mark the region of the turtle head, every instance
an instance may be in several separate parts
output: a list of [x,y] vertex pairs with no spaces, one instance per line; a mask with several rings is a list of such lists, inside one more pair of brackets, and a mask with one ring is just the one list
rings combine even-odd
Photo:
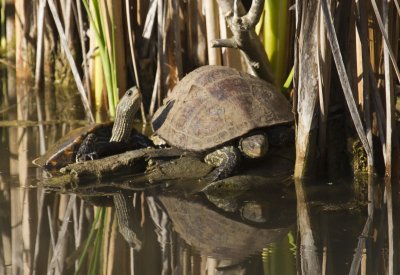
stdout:
[[239,148],[246,157],[251,158],[258,158],[263,157],[267,153],[269,145],[268,138],[265,134],[261,133],[256,133],[245,137],[240,140],[239,144]]
[[111,142],[119,142],[126,141],[129,139],[131,132],[135,114],[136,114],[140,106],[141,102],[141,95],[137,87],[133,87],[128,89],[125,94],[121,99],[117,106],[116,111],[116,115],[112,131],[112,135],[110,141]]

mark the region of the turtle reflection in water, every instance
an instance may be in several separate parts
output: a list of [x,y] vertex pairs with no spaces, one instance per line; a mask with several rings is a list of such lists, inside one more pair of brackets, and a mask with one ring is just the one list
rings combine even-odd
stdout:
[[135,88],[131,88],[125,93],[117,107],[117,112],[115,122],[110,122],[91,125],[79,128],[71,131],[50,148],[44,155],[34,160],[33,163],[48,170],[59,169],[73,162],[79,162],[91,159],[96,159],[111,155],[120,153],[131,150],[153,146],[153,143],[149,139],[132,128],[134,116],[140,106],[141,98],[139,91]]
[[267,153],[269,145],[274,145],[282,146],[292,141],[293,131],[289,126],[293,121],[293,117],[290,104],[272,85],[260,79],[232,68],[220,66],[204,66],[195,70],[183,78],[175,87],[170,95],[154,115],[152,123],[155,134],[169,145],[190,151],[203,153],[205,162],[216,167],[207,177],[208,181],[213,181],[224,178],[230,175],[238,165],[242,154],[248,158],[261,158]]
[[232,214],[228,215],[211,206],[199,195],[186,198],[179,195],[169,194],[165,194],[158,197],[158,198],[173,224],[173,228],[187,243],[195,248],[202,256],[214,258],[218,260],[230,260],[231,265],[238,264],[252,255],[256,255],[260,251],[268,244],[278,241],[285,237],[295,223],[296,219],[296,209],[295,202],[283,205],[279,203],[275,203],[271,204],[274,213],[278,213],[283,210],[286,214],[284,219],[275,220],[260,224],[249,223],[244,221],[237,215]]
[[[145,136],[138,133],[132,128],[134,117],[141,103],[141,96],[138,89],[135,87],[128,90],[121,99],[117,107],[116,118],[114,123],[107,123],[92,125],[74,130],[69,133],[58,142],[50,148],[46,154],[34,160],[33,163],[46,169],[52,171],[63,167],[71,163],[100,158],[109,155],[120,153],[126,151],[153,146],[153,143]],[[116,207],[116,212],[119,224],[119,229],[126,240],[132,247],[139,249],[141,244],[133,230],[133,212],[130,206],[128,194],[120,193],[113,194],[113,201]],[[87,199],[92,203],[102,206],[107,206],[110,201],[103,197],[88,196]]]

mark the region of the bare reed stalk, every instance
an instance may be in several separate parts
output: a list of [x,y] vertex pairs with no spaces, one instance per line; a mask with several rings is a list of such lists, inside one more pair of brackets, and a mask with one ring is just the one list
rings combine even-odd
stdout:
[[[207,29],[207,41],[213,41],[219,38],[219,25],[218,12],[215,0],[204,0],[203,4],[205,7],[206,31]],[[212,47],[211,42],[207,42],[208,60],[208,65],[221,65],[221,52],[219,48]]]
[[357,108],[350,85],[345,68],[341,54],[339,46],[330,11],[327,0],[322,0],[321,3],[322,11],[326,27],[331,49],[338,73],[339,77],[348,107],[354,124],[359,137],[362,143],[367,155],[369,159],[368,163],[372,163],[372,149],[367,140],[359,114]]
[[74,195],[76,194],[70,195],[69,201],[63,218],[63,223],[62,223],[60,231],[58,235],[57,242],[55,246],[54,252],[49,265],[48,274],[51,274],[53,269],[60,268],[59,272],[62,273],[64,263],[64,259],[65,258],[61,257],[62,253],[65,249],[64,245],[66,245],[65,238],[71,215],[74,204],[75,206],[76,195]]
[[372,65],[368,62],[367,72],[369,76],[370,83],[370,87],[372,88],[371,96],[372,94],[372,100],[376,112],[378,129],[379,133],[379,137],[381,142],[384,161],[386,164],[386,148],[385,127],[385,117],[386,117],[378,89],[377,84],[378,83],[372,70]]
[[[110,56],[114,56],[115,62],[115,72],[117,80],[117,86],[119,90],[119,94],[123,95],[127,89],[127,84],[126,75],[127,67],[126,62],[125,45],[124,28],[123,26],[124,22],[123,9],[123,5],[121,1],[108,1],[108,4],[106,4],[107,13],[109,14],[108,19],[109,17],[108,24],[114,33],[113,37],[115,42],[110,49]],[[112,37],[107,40],[112,41]]]
[[[330,96],[331,76],[331,55],[327,41],[326,33],[324,25],[321,19],[321,12],[318,12],[318,22],[319,26],[318,39],[318,59],[317,59],[319,78],[318,76],[319,92],[319,104],[320,110],[319,123],[318,132],[319,130],[318,139],[319,137],[318,143],[320,155],[320,159],[322,160],[322,164],[324,164],[326,160],[326,147],[327,123],[329,103]],[[326,167],[322,166],[320,170],[321,172]]]
[[317,15],[320,8],[316,2],[312,1],[307,1],[303,2],[297,2],[297,22],[296,30],[298,38],[296,45],[297,58],[296,65],[297,92],[294,101],[294,105],[298,116],[297,123],[296,146],[296,160],[294,178],[301,178],[305,177],[307,167],[313,157],[311,153],[314,149],[315,143],[311,141],[311,132],[313,125],[314,115],[317,99],[319,86],[318,79],[318,19]]
[[104,243],[103,241],[102,249],[103,261],[101,265],[103,272],[104,275],[112,274],[113,270],[113,266],[115,265],[114,260],[116,256],[115,251],[115,245],[116,247],[115,241],[116,240],[111,237],[113,224],[114,210],[113,208],[107,208],[106,210],[105,221],[105,227],[103,237]]
[[38,34],[37,41],[36,58],[35,79],[35,83],[34,87],[36,100],[37,113],[39,125],[39,131],[40,155],[44,154],[46,150],[45,141],[44,127],[41,123],[43,120],[42,107],[39,91],[39,86],[41,78],[41,73],[43,69],[42,64],[43,66],[43,45],[44,39],[43,41],[44,30],[43,25],[44,27],[44,13],[46,5],[46,0],[41,0],[38,7],[38,11],[37,36]]
[[182,53],[180,52],[182,51],[181,46],[181,19],[179,11],[180,7],[179,6],[179,1],[173,0],[169,0],[172,1],[172,18],[173,22],[174,40],[174,51],[175,55],[176,67],[178,79],[181,79],[183,76]]
[[[81,200],[79,200],[79,210],[78,212],[78,207],[76,205],[74,206],[72,211],[73,219],[74,237],[75,243],[75,249],[78,250],[82,243],[83,224],[84,216],[84,202],[81,198]],[[77,270],[78,266],[78,260],[75,260],[75,267]],[[76,200],[75,204],[78,202]]]
[[38,262],[39,257],[40,245],[42,245],[40,242],[40,236],[43,232],[42,231],[42,226],[44,218],[43,215],[45,213],[44,208],[44,203],[45,191],[42,189],[38,189],[39,195],[38,203],[37,206],[38,214],[37,221],[36,236],[34,246],[33,254],[32,269],[32,273],[33,275],[37,274],[37,267],[39,263]]
[[[127,28],[130,51],[133,67],[136,85],[141,92],[142,92],[138,73],[138,69],[135,51],[136,48],[135,41],[133,38],[132,33],[135,31],[130,27],[132,26],[131,21],[131,15],[130,11],[129,0],[125,0],[125,6],[127,22]],[[142,122],[145,124],[147,120],[146,117],[143,102],[142,100],[140,107]]]
[[399,70],[397,65],[396,58],[392,49],[388,34],[385,30],[384,24],[382,18],[380,14],[375,0],[371,0],[371,2],[377,21],[379,27],[383,37],[385,44],[387,48],[388,54],[392,63],[392,65],[398,80],[400,83],[400,70]]
[[91,101],[91,88],[90,81],[89,66],[87,58],[87,52],[85,40],[85,33],[83,27],[83,18],[82,11],[81,0],[76,0],[76,12],[78,31],[80,39],[81,50],[82,54],[83,64],[84,77],[89,104]]
[[[370,93],[370,77],[369,73],[370,61],[370,54],[368,44],[367,19],[367,12],[365,4],[363,1],[356,1],[356,47],[358,60],[357,65],[357,77],[361,80],[358,84],[359,96],[359,101],[362,101],[363,111],[366,130],[366,134],[368,142],[371,148],[373,148],[372,133],[372,118]],[[371,158],[368,158],[368,173],[372,175],[373,171],[374,163],[374,153],[371,149]]]
[[94,118],[90,108],[90,106],[81,80],[74,60],[70,51],[68,47],[67,41],[63,30],[61,22],[58,16],[57,10],[53,1],[54,0],[47,0],[56,25],[56,27],[60,37],[60,41],[68,61],[76,83],[78,88],[87,117],[90,122],[94,122]]
[[71,20],[71,9],[72,1],[70,0],[64,0],[66,1],[61,1],[59,6],[62,16],[62,20],[64,23],[64,31],[66,38],[67,41],[70,41]]
[[56,231],[55,230],[52,217],[51,210],[50,206],[47,206],[47,215],[49,227],[50,237],[50,248],[54,254],[56,243],[56,239],[54,231]]
[[[386,154],[385,177],[386,198],[387,204],[388,239],[388,275],[391,275],[395,274],[394,265],[394,232],[393,209],[392,184],[392,157],[393,149],[392,145],[393,137],[392,131],[394,110],[393,101],[394,96],[393,91],[393,86],[391,72],[390,60],[389,55],[391,50],[389,50],[390,44],[388,43],[389,25],[388,2],[387,0],[382,0],[382,21],[384,30],[381,30],[386,42],[383,49],[384,63],[386,106]],[[377,10],[375,11],[378,21],[379,22]]]
[[305,273],[303,274],[313,275],[317,275],[321,274],[321,264],[317,254],[316,245],[316,241],[313,234],[313,230],[311,220],[309,207],[307,203],[306,193],[304,187],[303,183],[300,179],[295,179],[295,187],[297,202],[297,207],[298,225],[300,237],[301,244],[300,249],[302,249],[300,254],[301,268]]
[[202,13],[202,1],[194,0],[189,0],[188,3],[187,27],[189,50],[188,50],[192,64],[195,68],[207,64],[207,40],[205,35],[206,31],[204,21],[205,19]]
[[367,260],[371,261],[368,256],[372,254],[371,252],[366,255],[367,259],[365,259],[365,252],[368,246],[369,239],[371,235],[373,229],[374,217],[374,203],[375,197],[373,177],[370,173],[368,176],[368,216],[363,228],[362,232],[358,238],[358,242],[352,262],[350,268],[349,275],[357,275],[361,265],[361,274],[366,274]]
[[157,98],[157,94],[158,88],[159,87],[158,83],[160,80],[159,76],[160,72],[160,70],[158,66],[157,67],[156,72],[155,81],[153,89],[151,101],[149,109],[149,116],[151,117],[154,115]]
[[157,0],[157,70],[159,70],[157,85],[157,106],[160,106],[163,94],[164,82],[163,84],[164,78],[164,61],[163,42],[165,38],[164,35],[164,10],[163,1],[161,0]]
[[149,5],[145,21],[143,28],[143,31],[142,36],[145,40],[142,46],[142,48],[140,52],[144,56],[148,51],[149,44],[151,39],[151,36],[155,22],[156,18],[157,6],[157,1],[159,0],[151,0],[149,4]]

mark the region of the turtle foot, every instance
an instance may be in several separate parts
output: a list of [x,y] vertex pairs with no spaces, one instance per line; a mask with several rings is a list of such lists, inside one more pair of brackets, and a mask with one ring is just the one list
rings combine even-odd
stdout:
[[238,165],[240,161],[241,154],[238,148],[233,146],[225,146],[208,154],[203,160],[208,164],[216,167],[212,172],[207,175],[204,179],[209,182],[213,182],[222,179],[226,178],[232,174]]
[[87,135],[87,136],[82,143],[78,150],[76,154],[75,161],[78,162],[82,162],[84,161],[98,159],[99,157],[96,144],[98,141],[96,134],[91,133]]
[[79,162],[83,162],[85,161],[99,159],[99,154],[98,156],[97,152],[90,152],[92,153],[78,154],[76,156],[76,160],[77,164]]

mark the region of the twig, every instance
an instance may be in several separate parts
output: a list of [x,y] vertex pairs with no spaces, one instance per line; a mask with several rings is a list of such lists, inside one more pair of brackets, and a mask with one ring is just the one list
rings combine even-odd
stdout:
[[68,60],[79,92],[82,100],[83,106],[85,110],[88,119],[92,124],[94,121],[94,119],[85,91],[81,80],[74,60],[70,51],[68,47],[67,41],[64,33],[60,19],[58,15],[57,10],[53,1],[54,0],[47,0],[48,3],[55,22],[56,27],[60,37],[61,44]]
[[226,15],[226,19],[233,33],[233,37],[226,39],[211,41],[212,47],[222,47],[237,48],[241,49],[254,73],[268,82],[274,83],[274,79],[270,63],[265,51],[255,32],[255,26],[260,18],[264,4],[264,0],[254,0],[248,13],[243,16],[238,16],[244,9],[239,5],[237,0],[235,0],[233,7],[232,5],[232,1],[218,0],[218,3],[222,11],[222,13]]

